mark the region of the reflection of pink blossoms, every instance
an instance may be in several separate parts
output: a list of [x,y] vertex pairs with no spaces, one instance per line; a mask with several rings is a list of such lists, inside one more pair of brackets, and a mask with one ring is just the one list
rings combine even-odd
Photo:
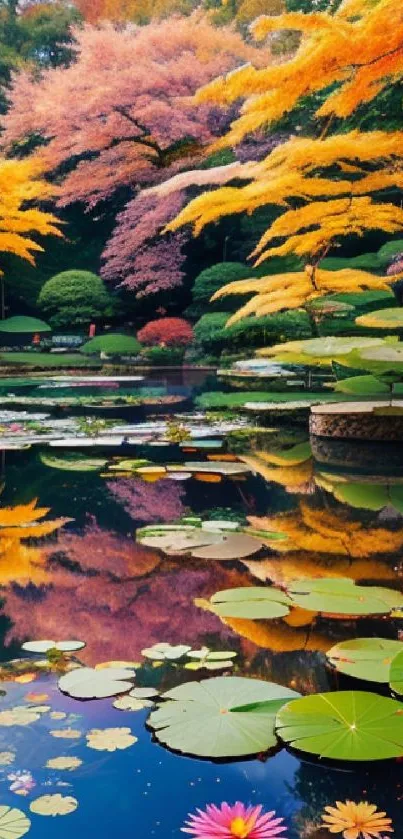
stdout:
[[185,512],[182,500],[185,491],[182,486],[168,479],[163,479],[153,483],[148,483],[141,480],[128,478],[108,483],[108,489],[123,506],[126,511],[134,520],[146,523],[159,522],[171,522],[181,517]]
[[287,829],[282,824],[283,818],[275,818],[275,812],[273,811],[262,815],[262,805],[246,807],[242,802],[236,802],[233,806],[223,802],[220,807],[213,805],[207,805],[206,810],[197,810],[198,815],[191,815],[182,831],[191,835],[196,839],[276,839]]
[[26,796],[34,788],[36,784],[31,773],[26,770],[21,770],[8,774],[7,779],[12,782],[9,789],[16,794]]

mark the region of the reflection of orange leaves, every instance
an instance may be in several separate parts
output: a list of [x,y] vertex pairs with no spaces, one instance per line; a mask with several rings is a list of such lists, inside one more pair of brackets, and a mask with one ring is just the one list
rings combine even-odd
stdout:
[[329,647],[330,639],[324,635],[316,632],[309,633],[305,630],[293,628],[283,622],[279,623],[258,621],[235,618],[222,618],[223,623],[228,626],[241,636],[251,641],[259,647],[277,652],[288,652],[302,649],[316,651],[326,651]]
[[45,517],[50,511],[50,508],[36,508],[37,499],[33,499],[32,501],[24,505],[17,505],[13,507],[0,508],[0,527],[19,526],[25,525],[31,522],[36,522],[40,519]]
[[263,582],[269,581],[279,586],[286,585],[292,581],[303,577],[314,578],[347,577],[356,581],[372,580],[383,581],[395,579],[395,572],[387,563],[373,559],[355,559],[353,563],[347,558],[337,558],[333,557],[329,562],[323,555],[301,551],[294,553],[286,554],[279,557],[270,557],[259,561],[253,560],[242,560],[244,564],[255,578]]
[[264,453],[257,452],[255,456],[242,456],[241,460],[252,468],[253,471],[259,474],[267,481],[277,483],[285,487],[288,493],[309,493],[311,490],[313,474],[313,460],[310,458],[300,464],[292,466],[269,466],[264,462]]
[[7,675],[7,680],[13,681],[20,684],[24,684],[29,683],[37,679],[37,672],[32,672],[30,673],[25,673],[14,677]]
[[41,693],[29,692],[31,693],[27,693],[24,697],[24,700],[28,702],[41,704],[45,702],[49,699],[49,695],[45,693]]
[[22,540],[45,537],[61,527],[71,519],[65,518],[60,518],[48,521],[37,521],[43,518],[49,513],[50,509],[37,507],[37,499],[33,499],[30,503],[0,509],[0,584],[6,584],[13,581],[41,583],[49,578],[43,567],[45,558],[44,552],[41,548],[23,544]]
[[218,483],[222,481],[222,476],[217,474],[201,473],[194,473],[194,477],[197,481],[201,482],[212,483]]
[[289,537],[287,544],[287,551],[312,551],[325,554],[339,554],[356,558],[362,558],[377,554],[384,554],[393,553],[403,548],[403,528],[393,531],[380,527],[368,527],[358,520],[350,519],[345,511],[337,513],[309,507],[306,503],[301,503],[297,511],[270,517],[250,517],[249,522],[255,528],[283,532]]

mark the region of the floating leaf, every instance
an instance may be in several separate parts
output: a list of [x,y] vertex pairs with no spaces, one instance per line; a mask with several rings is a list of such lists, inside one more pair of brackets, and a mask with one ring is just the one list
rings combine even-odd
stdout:
[[137,531],[137,541],[143,545],[161,550],[168,555],[185,554],[189,553],[199,546],[204,546],[220,543],[223,539],[223,534],[219,532],[205,531],[201,527],[189,526],[178,526],[177,528],[168,525],[159,527],[151,526]]
[[182,657],[191,650],[191,647],[186,645],[172,645],[168,643],[162,642],[153,645],[152,647],[143,649],[140,653],[145,657],[154,660],[176,660]]
[[30,820],[21,810],[7,806],[0,806],[0,839],[19,839],[29,831],[31,824]]
[[392,660],[403,647],[403,643],[399,641],[380,638],[357,638],[342,642],[332,647],[326,654],[329,661],[339,672],[364,680],[382,683],[387,683]]
[[248,587],[229,589],[218,592],[212,596],[210,602],[215,613],[221,617],[228,617],[258,619],[270,619],[283,617],[289,613],[290,598],[283,591],[270,587]]
[[134,675],[132,671],[122,668],[111,668],[103,670],[97,670],[84,667],[73,670],[59,678],[58,686],[61,691],[76,699],[90,699],[110,697],[128,691],[132,687],[132,683],[128,679],[133,678]]
[[113,703],[113,707],[119,710],[126,711],[135,711],[142,710],[147,707],[151,707],[152,703],[148,703],[148,700],[143,701],[134,697],[128,695],[116,699]]
[[192,550],[191,554],[194,558],[224,561],[229,561],[248,557],[258,552],[263,547],[263,543],[254,537],[241,533],[230,533],[227,535],[223,535],[222,541],[215,544],[211,544],[198,548]]
[[294,692],[270,682],[231,676],[227,677],[217,677],[207,680],[180,685],[164,694],[163,698],[169,700],[152,712],[148,721],[158,740],[174,750],[201,757],[218,758],[256,754],[274,747],[277,742],[274,730],[275,714]]
[[65,770],[72,771],[82,765],[82,760],[76,757],[66,757],[62,756],[47,760],[46,767],[48,768],[60,770]]
[[60,652],[73,652],[81,649],[85,647],[85,642],[73,640],[71,641],[64,641],[56,642],[52,640],[43,640],[39,641],[35,641],[25,642],[22,646],[23,649],[29,652],[42,654],[46,654],[50,650],[56,649]]
[[37,721],[40,719],[40,715],[37,710],[26,707],[16,707],[18,708],[8,709],[0,712],[0,727],[2,726],[9,727],[15,725],[27,725]]
[[69,728],[64,729],[50,730],[50,735],[56,738],[65,739],[76,739],[81,737],[81,731],[75,729]]
[[289,746],[327,758],[355,761],[379,760],[403,756],[403,704],[392,699],[381,697],[373,693],[354,691],[343,691],[306,696],[287,703],[279,710],[276,720],[276,732]]
[[296,581],[287,586],[287,591],[293,603],[305,609],[325,614],[346,615],[388,614],[393,608],[403,605],[403,596],[400,592],[390,589],[372,586],[356,586],[353,580],[346,578],[323,578],[321,579]]
[[151,699],[158,696],[158,692],[155,688],[139,687],[135,687],[130,693],[129,695],[135,698],[140,699]]
[[115,661],[110,661],[99,663],[95,665],[95,670],[101,670],[117,668],[121,668],[129,670],[134,670],[140,667],[142,663],[138,662],[120,660],[113,660]]
[[30,810],[37,815],[48,816],[60,816],[70,814],[76,810],[78,806],[78,803],[76,799],[70,796],[63,796],[59,794],[49,794],[40,797],[32,802],[30,805]]
[[185,668],[190,670],[197,671],[201,669],[206,669],[212,671],[227,669],[231,668],[234,664],[233,659],[237,656],[237,652],[223,651],[211,651],[208,647],[204,647],[199,650],[192,650],[187,654],[190,659],[195,659],[185,664]]
[[92,729],[86,736],[88,747],[99,751],[105,751],[112,752],[125,749],[136,743],[138,738],[131,734],[131,728],[121,728]]
[[11,752],[3,751],[5,752],[0,752],[0,766],[4,766],[9,765],[14,762],[15,758],[15,753]]
[[356,324],[366,327],[374,328],[399,329],[403,329],[403,309],[396,307],[394,308],[387,308],[378,310],[361,315],[355,319]]
[[399,652],[393,659],[390,666],[389,679],[390,686],[392,691],[398,695],[403,696],[403,652]]

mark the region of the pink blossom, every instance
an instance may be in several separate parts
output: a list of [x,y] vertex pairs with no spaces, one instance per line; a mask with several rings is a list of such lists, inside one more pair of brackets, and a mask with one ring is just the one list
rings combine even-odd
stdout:
[[262,814],[262,806],[247,806],[240,802],[236,802],[233,806],[224,801],[219,807],[213,804],[207,806],[205,811],[198,809],[196,815],[191,815],[186,823],[187,827],[182,828],[183,832],[190,834],[196,839],[276,839],[287,829],[282,824],[283,818],[275,818],[275,811]]
[[10,791],[16,794],[26,796],[36,785],[32,775],[28,770],[18,770],[8,775],[7,779],[12,782],[10,786]]

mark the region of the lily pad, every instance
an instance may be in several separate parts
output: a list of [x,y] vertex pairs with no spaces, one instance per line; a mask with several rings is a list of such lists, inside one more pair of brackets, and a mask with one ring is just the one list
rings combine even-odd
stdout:
[[275,588],[262,586],[258,587],[250,587],[236,588],[220,591],[213,595],[210,600],[214,612],[221,617],[228,617],[250,619],[270,619],[284,617],[289,613],[290,598],[282,591]]
[[358,638],[342,642],[332,647],[326,654],[329,661],[339,672],[364,680],[380,683],[389,683],[389,673],[392,661],[399,651],[403,651],[403,643],[399,641],[380,638]]
[[174,750],[199,757],[220,758],[256,754],[278,745],[274,729],[275,714],[291,696],[296,696],[295,692],[273,683],[252,679],[232,677],[217,677],[199,682],[193,682],[174,688],[163,695],[167,701],[150,714],[148,722],[160,742]]
[[237,652],[221,651],[211,651],[208,647],[204,647],[199,650],[192,650],[186,655],[193,660],[185,664],[185,668],[190,670],[197,671],[203,669],[213,671],[227,669],[233,667],[234,663],[233,659],[237,656]]
[[188,526],[178,526],[177,528],[170,526],[153,526],[137,531],[137,541],[146,546],[159,549],[168,555],[186,554],[199,547],[220,543],[223,539],[223,534],[219,531],[216,532],[204,530],[200,527]]
[[7,806],[2,805],[0,808],[0,839],[19,839],[29,831],[31,824],[30,820],[21,810]]
[[179,467],[167,466],[167,471],[184,471],[194,473],[214,473],[226,476],[230,476],[248,473],[251,471],[249,467],[240,462],[233,462],[219,461],[209,462],[203,461],[197,462],[187,461]]
[[216,543],[212,543],[192,550],[191,554],[193,558],[227,561],[248,557],[256,553],[263,547],[263,543],[254,537],[240,533],[230,533],[226,535],[223,534],[220,542]]
[[356,318],[355,321],[358,325],[371,328],[399,329],[403,329],[403,312],[402,308],[397,307],[393,308],[388,308],[379,310],[364,314]]
[[42,640],[40,641],[31,641],[23,643],[22,648],[26,651],[34,653],[45,654],[50,650],[55,649],[61,652],[72,652],[77,651],[85,647],[85,642],[75,640],[67,641],[61,641],[57,642],[52,640]]
[[151,647],[143,649],[140,653],[145,657],[154,660],[165,660],[174,661],[181,658],[191,650],[191,647],[186,645],[172,645],[168,643],[163,642],[155,644]]
[[389,678],[390,687],[392,691],[400,696],[403,696],[403,651],[397,654],[394,658],[390,665]]
[[58,686],[61,691],[76,699],[90,699],[103,698],[117,695],[129,691],[132,687],[132,681],[127,681],[135,676],[133,672],[123,668],[110,668],[102,670],[96,670],[92,668],[83,667],[74,670],[64,675],[59,679]]
[[323,614],[346,615],[355,615],[359,616],[375,614],[387,614],[394,608],[403,605],[403,596],[400,592],[385,588],[372,586],[358,586],[350,578],[322,578],[324,579],[302,580],[293,582],[287,587],[287,591],[294,604],[310,611],[319,612]]
[[379,696],[370,692],[350,691],[343,691],[306,696],[287,703],[279,710],[276,720],[276,732],[283,741],[292,747],[326,758],[353,761],[370,761],[401,757],[403,753],[403,704],[393,699]]

